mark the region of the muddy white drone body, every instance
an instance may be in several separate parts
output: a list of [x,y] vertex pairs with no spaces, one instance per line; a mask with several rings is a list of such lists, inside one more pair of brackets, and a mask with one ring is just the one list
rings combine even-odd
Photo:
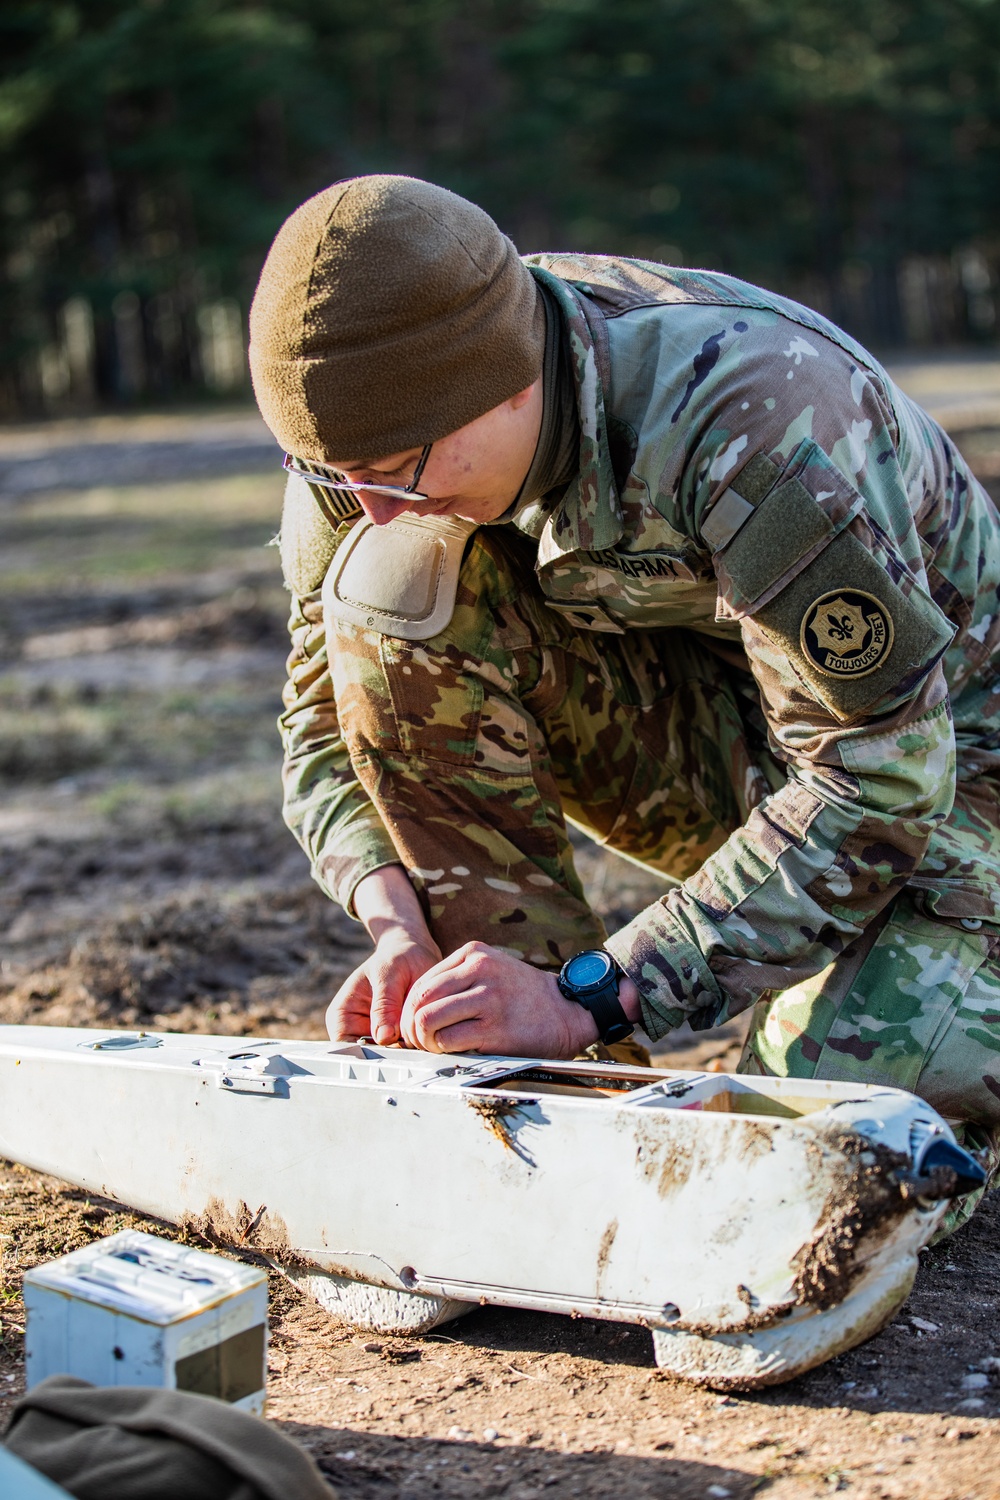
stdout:
[[364,1045],[13,1026],[0,1027],[0,1154],[140,1210],[265,1254],[332,1311],[359,1327],[417,1333],[488,1303],[648,1325],[661,1368],[716,1388],[748,1388],[789,1379],[869,1336],[890,1318],[911,1289],[918,1252],[936,1230],[951,1197],[982,1182],[982,1171],[931,1107],[907,1092],[839,1084],[494,1057],[442,1056]]

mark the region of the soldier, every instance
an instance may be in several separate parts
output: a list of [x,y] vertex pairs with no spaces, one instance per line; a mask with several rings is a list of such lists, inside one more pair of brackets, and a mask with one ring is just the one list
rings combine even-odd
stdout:
[[[641,1026],[655,1040],[683,1022],[707,1029],[755,1006],[743,1070],[901,1086],[923,1095],[996,1165],[1000,1109],[1000,518],[944,431],[901,392],[864,348],[817,313],[730,276],[604,256],[532,255],[523,260],[482,210],[443,189],[409,178],[373,175],[337,184],[301,206],[276,236],[251,311],[251,362],[257,399],[290,470],[280,536],[294,640],[282,719],[286,815],[323,889],[366,925],[376,949],[331,1003],[330,1034],[433,1049],[566,1057]],[[671,878],[662,898],[609,938],[584,898],[567,837],[567,817],[603,844]]]

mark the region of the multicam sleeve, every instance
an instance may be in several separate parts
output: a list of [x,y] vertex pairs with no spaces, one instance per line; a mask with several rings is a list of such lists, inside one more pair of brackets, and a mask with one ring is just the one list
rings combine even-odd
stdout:
[[[644,1027],[656,1039],[687,1016],[696,1030],[721,1023],[768,992],[783,990],[829,966],[921,864],[933,828],[951,810],[955,784],[954,734],[941,658],[955,631],[931,598],[898,457],[892,410],[877,382],[861,381],[854,367],[848,444],[837,422],[836,382],[808,440],[786,447],[760,432],[740,473],[696,497],[694,532],[712,554],[719,585],[719,617],[738,623],[768,721],[771,749],[787,768],[787,783],[760,804],[700,870],[616,934],[607,945],[640,988]],[[869,400],[873,414],[857,413],[857,399]]]
[[320,590],[300,597],[293,594],[289,627],[292,645],[283,695],[284,711],[278,722],[284,751],[283,782],[285,821],[308,856],[313,876],[323,890],[351,914],[354,889],[363,877],[379,867],[400,862],[391,839],[355,775],[339,727],[330,674]]

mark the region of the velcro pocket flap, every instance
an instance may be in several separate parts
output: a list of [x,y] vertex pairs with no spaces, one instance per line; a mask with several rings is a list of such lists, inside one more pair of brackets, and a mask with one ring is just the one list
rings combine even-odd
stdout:
[[[727,536],[714,558],[720,589],[718,619],[738,619],[759,609],[785,587],[849,522],[863,506],[863,498],[817,444],[809,438],[800,443],[783,469],[757,454],[718,497],[702,526],[702,535],[711,542],[715,536]],[[766,488],[761,484],[769,469],[773,481]],[[734,532],[730,529],[731,520],[739,520]]]
[[453,517],[402,516],[384,526],[376,526],[366,520],[356,525],[337,551],[322,588],[324,612],[335,621],[346,622],[405,640],[427,640],[443,631],[452,620],[465,545],[476,524]]
[[918,876],[910,878],[907,886],[915,895],[919,906],[925,914],[946,921],[956,921],[965,923],[1000,922],[1000,892],[974,881],[956,882],[939,881],[935,883],[931,878]]

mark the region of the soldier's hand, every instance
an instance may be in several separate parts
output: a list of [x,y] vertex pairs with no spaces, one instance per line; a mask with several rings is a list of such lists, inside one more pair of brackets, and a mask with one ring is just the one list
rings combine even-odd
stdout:
[[362,1036],[372,1036],[379,1045],[389,1045],[399,1040],[399,1019],[408,991],[440,958],[440,951],[430,938],[419,940],[404,930],[388,932],[378,940],[373,954],[351,974],[335,995],[326,1012],[327,1032],[333,1040],[355,1040]]
[[481,942],[469,942],[429,969],[412,984],[399,1022],[404,1044],[437,1053],[474,1052],[570,1059],[597,1039],[597,1026],[587,1009],[563,997],[553,975]]
[[401,865],[380,866],[358,882],[354,894],[354,909],[375,944],[375,951],[341,986],[327,1010],[326,1021],[329,1036],[335,1040],[353,1040],[369,1034],[381,1045],[390,1045],[399,1040],[399,1017],[408,991],[416,980],[441,959],[441,951],[429,932],[416,893]]

